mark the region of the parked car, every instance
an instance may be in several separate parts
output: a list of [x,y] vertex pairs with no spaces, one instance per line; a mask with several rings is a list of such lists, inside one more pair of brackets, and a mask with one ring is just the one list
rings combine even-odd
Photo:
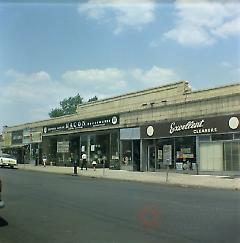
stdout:
[[4,206],[4,202],[3,202],[1,197],[2,187],[2,183],[0,178],[0,208],[3,208]]
[[0,154],[0,166],[3,167],[8,166],[12,168],[14,168],[14,166],[17,166],[17,162],[16,158],[11,155],[7,154],[2,153],[4,154]]

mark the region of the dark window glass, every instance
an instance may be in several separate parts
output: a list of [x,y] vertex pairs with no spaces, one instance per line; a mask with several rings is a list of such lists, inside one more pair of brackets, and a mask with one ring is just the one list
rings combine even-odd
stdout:
[[221,140],[232,140],[233,138],[233,134],[214,134],[216,135],[212,135],[212,141]]
[[234,139],[240,139],[240,133],[235,133],[234,135]]
[[177,138],[175,139],[176,157],[176,162],[180,162],[187,163],[188,161],[192,163],[195,163],[196,161],[196,137],[186,137],[182,138]]
[[211,137],[210,135],[202,135],[204,136],[199,136],[199,141],[201,142],[205,141],[204,142],[210,141]]
[[125,166],[132,166],[132,140],[126,140],[122,141],[122,165]]

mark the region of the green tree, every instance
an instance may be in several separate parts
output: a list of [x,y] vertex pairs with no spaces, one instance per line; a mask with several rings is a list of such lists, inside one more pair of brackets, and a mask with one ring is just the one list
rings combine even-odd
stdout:
[[50,117],[52,118],[61,116],[68,115],[76,113],[76,110],[78,105],[83,103],[83,99],[78,93],[76,96],[63,99],[64,100],[60,101],[60,108],[56,108],[52,109],[52,110],[49,114]]
[[[51,118],[58,117],[66,115],[68,115],[76,113],[77,106],[84,103],[83,100],[83,99],[78,93],[76,96],[63,99],[64,100],[60,101],[60,108],[58,107],[51,110],[51,112],[49,112],[49,115]],[[97,96],[95,96],[91,98],[87,101],[89,102],[98,100]]]
[[52,109],[52,110],[49,114],[49,115],[51,118],[63,116],[64,114],[63,110],[60,108],[54,108],[56,109]]
[[99,100],[98,99],[98,98],[95,94],[95,96],[89,99],[88,102],[91,102]]

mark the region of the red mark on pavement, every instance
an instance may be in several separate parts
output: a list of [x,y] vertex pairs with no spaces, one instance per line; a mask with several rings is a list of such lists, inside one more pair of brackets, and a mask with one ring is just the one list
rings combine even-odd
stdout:
[[143,208],[139,211],[139,212],[138,216],[140,221],[144,226],[149,227],[156,227],[159,223],[159,217],[160,215],[158,209],[154,206],[147,206]]

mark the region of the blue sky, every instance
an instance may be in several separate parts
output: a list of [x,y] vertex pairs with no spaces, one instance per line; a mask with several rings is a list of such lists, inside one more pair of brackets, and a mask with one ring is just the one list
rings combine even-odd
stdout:
[[26,1],[0,2],[0,132],[3,125],[13,125],[48,118],[48,113],[53,108],[57,107],[62,99],[79,93],[85,100],[96,95],[100,98],[108,97],[144,89],[182,80],[188,80],[193,89],[203,89],[233,83],[240,82],[240,9],[237,1],[192,1],[182,0],[170,1],[144,0],[119,0],[61,1],[56,2],[48,0],[41,3]]

